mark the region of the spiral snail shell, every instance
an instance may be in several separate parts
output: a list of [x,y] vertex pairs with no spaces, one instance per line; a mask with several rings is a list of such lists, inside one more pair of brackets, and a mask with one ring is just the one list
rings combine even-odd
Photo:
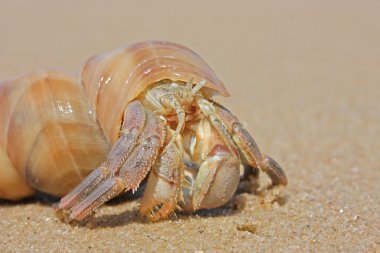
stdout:
[[0,198],[12,200],[16,200],[33,194],[36,189],[53,195],[60,196],[66,193],[76,185],[104,159],[109,147],[98,124],[90,108],[83,89],[76,81],[60,72],[42,70],[31,73],[0,83]]

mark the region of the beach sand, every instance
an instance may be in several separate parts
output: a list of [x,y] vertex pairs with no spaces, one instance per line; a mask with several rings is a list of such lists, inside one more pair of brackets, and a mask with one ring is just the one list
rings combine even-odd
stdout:
[[42,1],[8,1],[1,2],[0,17],[0,79],[5,79],[21,73],[47,67],[61,68],[78,77],[85,59],[97,53],[106,52],[141,40],[160,39],[182,43],[202,55],[220,77],[231,92],[231,97],[216,99],[240,117],[246,124],[263,152],[271,155],[283,166],[289,181],[283,201],[270,203],[270,195],[238,194],[224,207],[189,215],[181,214],[175,219],[153,223],[143,222],[138,215],[138,201],[118,201],[101,207],[87,224],[79,226],[65,225],[55,215],[51,203],[40,198],[15,203],[0,201],[0,252],[244,252],[380,252],[380,1],[235,1],[182,1],[143,1],[132,3],[125,1],[69,1],[62,2]]

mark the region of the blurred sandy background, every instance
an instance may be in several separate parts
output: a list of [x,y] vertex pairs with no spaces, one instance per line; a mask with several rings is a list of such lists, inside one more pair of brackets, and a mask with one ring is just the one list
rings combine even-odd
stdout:
[[[91,55],[127,45],[133,42],[150,39],[164,39],[184,44],[202,55],[226,84],[233,96],[219,100],[245,121],[263,151],[273,156],[283,165],[289,178],[288,201],[283,205],[264,206],[261,197],[247,194],[238,195],[224,208],[192,215],[182,215],[179,219],[151,224],[142,222],[137,215],[138,202],[125,202],[106,206],[100,209],[90,226],[72,227],[57,220],[49,203],[34,201],[13,204],[6,202],[0,202],[0,252],[77,252],[90,251],[117,252],[166,251],[256,252],[380,252],[380,1],[375,1],[133,1],[1,1],[0,3],[0,79],[5,79],[21,73],[44,67],[60,67],[79,77],[82,64]],[[243,203],[244,207],[237,211],[235,203]]]

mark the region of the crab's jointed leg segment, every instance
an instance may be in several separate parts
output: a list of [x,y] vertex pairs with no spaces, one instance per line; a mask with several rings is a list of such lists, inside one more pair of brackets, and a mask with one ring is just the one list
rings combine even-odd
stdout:
[[108,156],[108,160],[102,164],[102,166],[96,170],[84,181],[75,189],[61,200],[58,208],[69,211],[70,219],[81,220],[93,212],[99,206],[120,193],[124,190],[136,190],[143,179],[149,171],[157,156],[166,138],[166,129],[161,119],[160,119],[151,112],[144,109],[139,101],[133,101],[128,107],[125,116],[122,133],[123,136],[118,140]]
[[123,128],[122,134],[109,153],[105,162],[100,167],[96,169],[88,176],[75,188],[68,194],[62,198],[58,206],[59,209],[69,209],[88,195],[96,186],[101,184],[106,179],[115,174],[120,168],[130,154],[134,147],[141,132],[144,127],[146,119],[146,115],[144,109],[139,101],[133,101],[128,106],[125,112]]
[[160,139],[156,136],[150,136],[147,140],[140,144],[127,160],[121,169],[119,174],[123,179],[125,186],[126,191],[131,190],[135,192],[142,181],[148,173],[156,158],[158,154],[159,150],[161,146]]
[[98,207],[110,199],[116,196],[122,192],[124,188],[123,180],[117,177],[109,177],[99,185],[94,188],[86,198],[81,201],[73,206],[70,211],[70,215],[69,216],[70,220],[78,220],[78,221],[83,219],[89,215]]
[[231,134],[234,141],[238,147],[243,157],[243,162],[248,166],[261,169],[264,172],[270,177],[273,185],[287,185],[287,180],[286,176],[281,167],[275,160],[266,155],[262,155],[256,143],[252,137],[235,116],[225,108],[218,104],[214,103],[215,112],[217,116],[223,123]]
[[89,195],[92,190],[99,184],[109,177],[110,173],[110,172],[107,168],[103,167],[100,167],[96,169],[89,175],[75,188],[61,199],[58,205],[58,209],[69,209],[71,208],[80,201],[84,198]]
[[220,138],[222,138],[224,144],[230,151],[231,152],[237,155],[238,155],[237,147],[236,146],[229,132],[221,120],[217,117],[215,109],[212,103],[208,101],[208,100],[201,97],[197,97],[197,103],[199,107],[202,111],[208,118],[211,124],[216,130],[218,133]]

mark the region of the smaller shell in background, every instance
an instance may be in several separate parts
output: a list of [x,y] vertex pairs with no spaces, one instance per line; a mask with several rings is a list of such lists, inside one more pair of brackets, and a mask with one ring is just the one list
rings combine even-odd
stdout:
[[0,83],[0,198],[13,199],[18,199],[32,194],[34,189],[62,197],[103,161],[108,150],[109,146],[91,111],[82,87],[76,81],[57,71],[37,71]]

